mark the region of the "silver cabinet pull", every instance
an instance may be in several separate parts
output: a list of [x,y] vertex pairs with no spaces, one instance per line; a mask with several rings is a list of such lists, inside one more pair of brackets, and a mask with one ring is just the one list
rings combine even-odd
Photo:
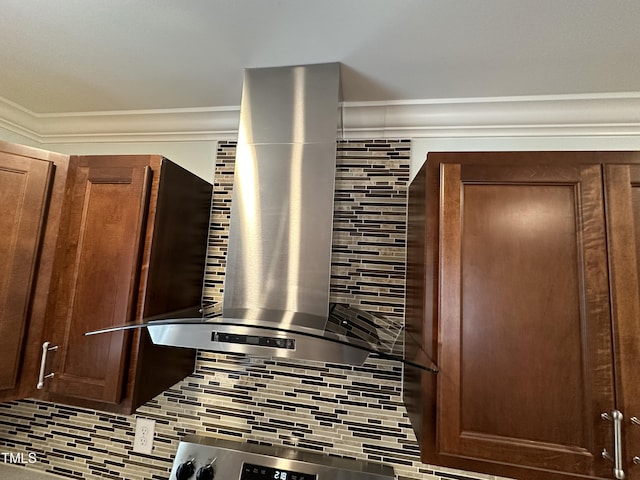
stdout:
[[[632,425],[635,425],[640,426],[640,419],[637,419],[639,418],[635,416],[630,418]],[[632,459],[633,463],[636,465],[640,465],[640,456],[634,456]]]
[[45,375],[46,363],[47,359],[47,355],[49,351],[54,351],[58,349],[58,345],[50,346],[50,342],[44,342],[42,346],[41,362],[37,386],[37,389],[43,389],[44,385],[44,380],[48,378],[52,378],[55,374],[53,372]]
[[602,413],[600,417],[604,420],[609,420],[613,422],[614,432],[614,454],[612,459],[607,451],[603,449],[602,456],[605,458],[614,460],[614,470],[613,468],[614,477],[618,480],[625,480],[625,474],[622,465],[622,436],[621,432],[622,428],[623,415],[619,410],[614,410],[610,413]]

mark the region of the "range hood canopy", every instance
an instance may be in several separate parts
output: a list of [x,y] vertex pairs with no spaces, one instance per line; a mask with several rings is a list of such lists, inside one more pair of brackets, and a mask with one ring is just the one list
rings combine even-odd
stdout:
[[[376,313],[364,312],[344,304],[330,303],[329,296],[336,160],[336,133],[340,126],[340,63],[301,66],[245,69],[235,167],[223,301],[221,305],[186,309],[114,329],[147,327],[154,343],[216,351],[241,353],[255,356],[313,360],[334,363],[361,365],[371,353],[435,372],[436,367],[420,349],[412,348],[411,360],[405,359],[403,324]],[[115,330],[110,328],[92,334]]]

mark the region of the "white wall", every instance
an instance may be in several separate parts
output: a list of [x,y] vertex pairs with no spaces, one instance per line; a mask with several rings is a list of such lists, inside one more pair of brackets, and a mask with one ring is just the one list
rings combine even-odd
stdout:
[[411,157],[411,180],[424,163],[428,152],[463,151],[551,151],[555,150],[562,151],[573,150],[577,151],[598,150],[640,150],[640,135],[631,135],[627,136],[550,136],[528,137],[460,137],[438,138],[414,138],[412,142]]
[[2,127],[0,127],[0,140],[7,141],[7,142],[19,144],[37,148],[42,148],[40,143],[25,136],[16,133]]
[[69,144],[59,143],[52,144],[42,143],[4,128],[0,127],[0,140],[65,154],[159,154],[164,156],[204,179],[212,183],[215,169],[215,163],[217,148],[217,141],[213,140],[186,142],[187,141],[143,142],[120,142],[108,143],[104,142],[68,143]]
[[202,141],[200,142],[164,142],[98,143],[50,144],[42,144],[39,148],[66,154],[159,154],[164,156],[204,179],[212,183],[215,169],[215,163],[217,147],[217,141]]

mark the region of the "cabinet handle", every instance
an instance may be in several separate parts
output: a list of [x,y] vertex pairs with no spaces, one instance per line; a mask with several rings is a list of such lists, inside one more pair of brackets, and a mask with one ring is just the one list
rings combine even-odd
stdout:
[[50,346],[50,342],[44,342],[42,346],[42,351],[40,368],[37,386],[36,385],[37,389],[43,389],[44,385],[44,380],[48,378],[52,378],[55,374],[53,372],[45,375],[46,363],[47,359],[47,355],[49,351],[54,351],[58,349],[58,345]]
[[[614,476],[617,480],[625,480],[625,474],[622,465],[622,437],[621,433],[622,427],[623,415],[619,410],[614,410],[610,413],[602,413],[601,418],[605,420],[610,420],[613,422],[614,432],[614,454],[613,458],[614,466],[613,470]],[[604,449],[602,455],[605,458],[611,459],[611,456]]]
[[[638,417],[633,416],[635,417],[631,417],[630,422],[631,420],[632,425],[636,425],[640,426],[640,419],[638,419]],[[633,463],[636,465],[640,465],[640,456],[634,456],[632,459]]]

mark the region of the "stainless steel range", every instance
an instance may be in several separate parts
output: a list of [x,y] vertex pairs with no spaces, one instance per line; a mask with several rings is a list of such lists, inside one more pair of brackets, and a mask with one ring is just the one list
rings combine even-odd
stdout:
[[395,476],[393,468],[381,464],[329,456],[287,448],[235,442],[208,437],[192,435],[184,437],[178,448],[169,480],[250,480],[394,480]]

